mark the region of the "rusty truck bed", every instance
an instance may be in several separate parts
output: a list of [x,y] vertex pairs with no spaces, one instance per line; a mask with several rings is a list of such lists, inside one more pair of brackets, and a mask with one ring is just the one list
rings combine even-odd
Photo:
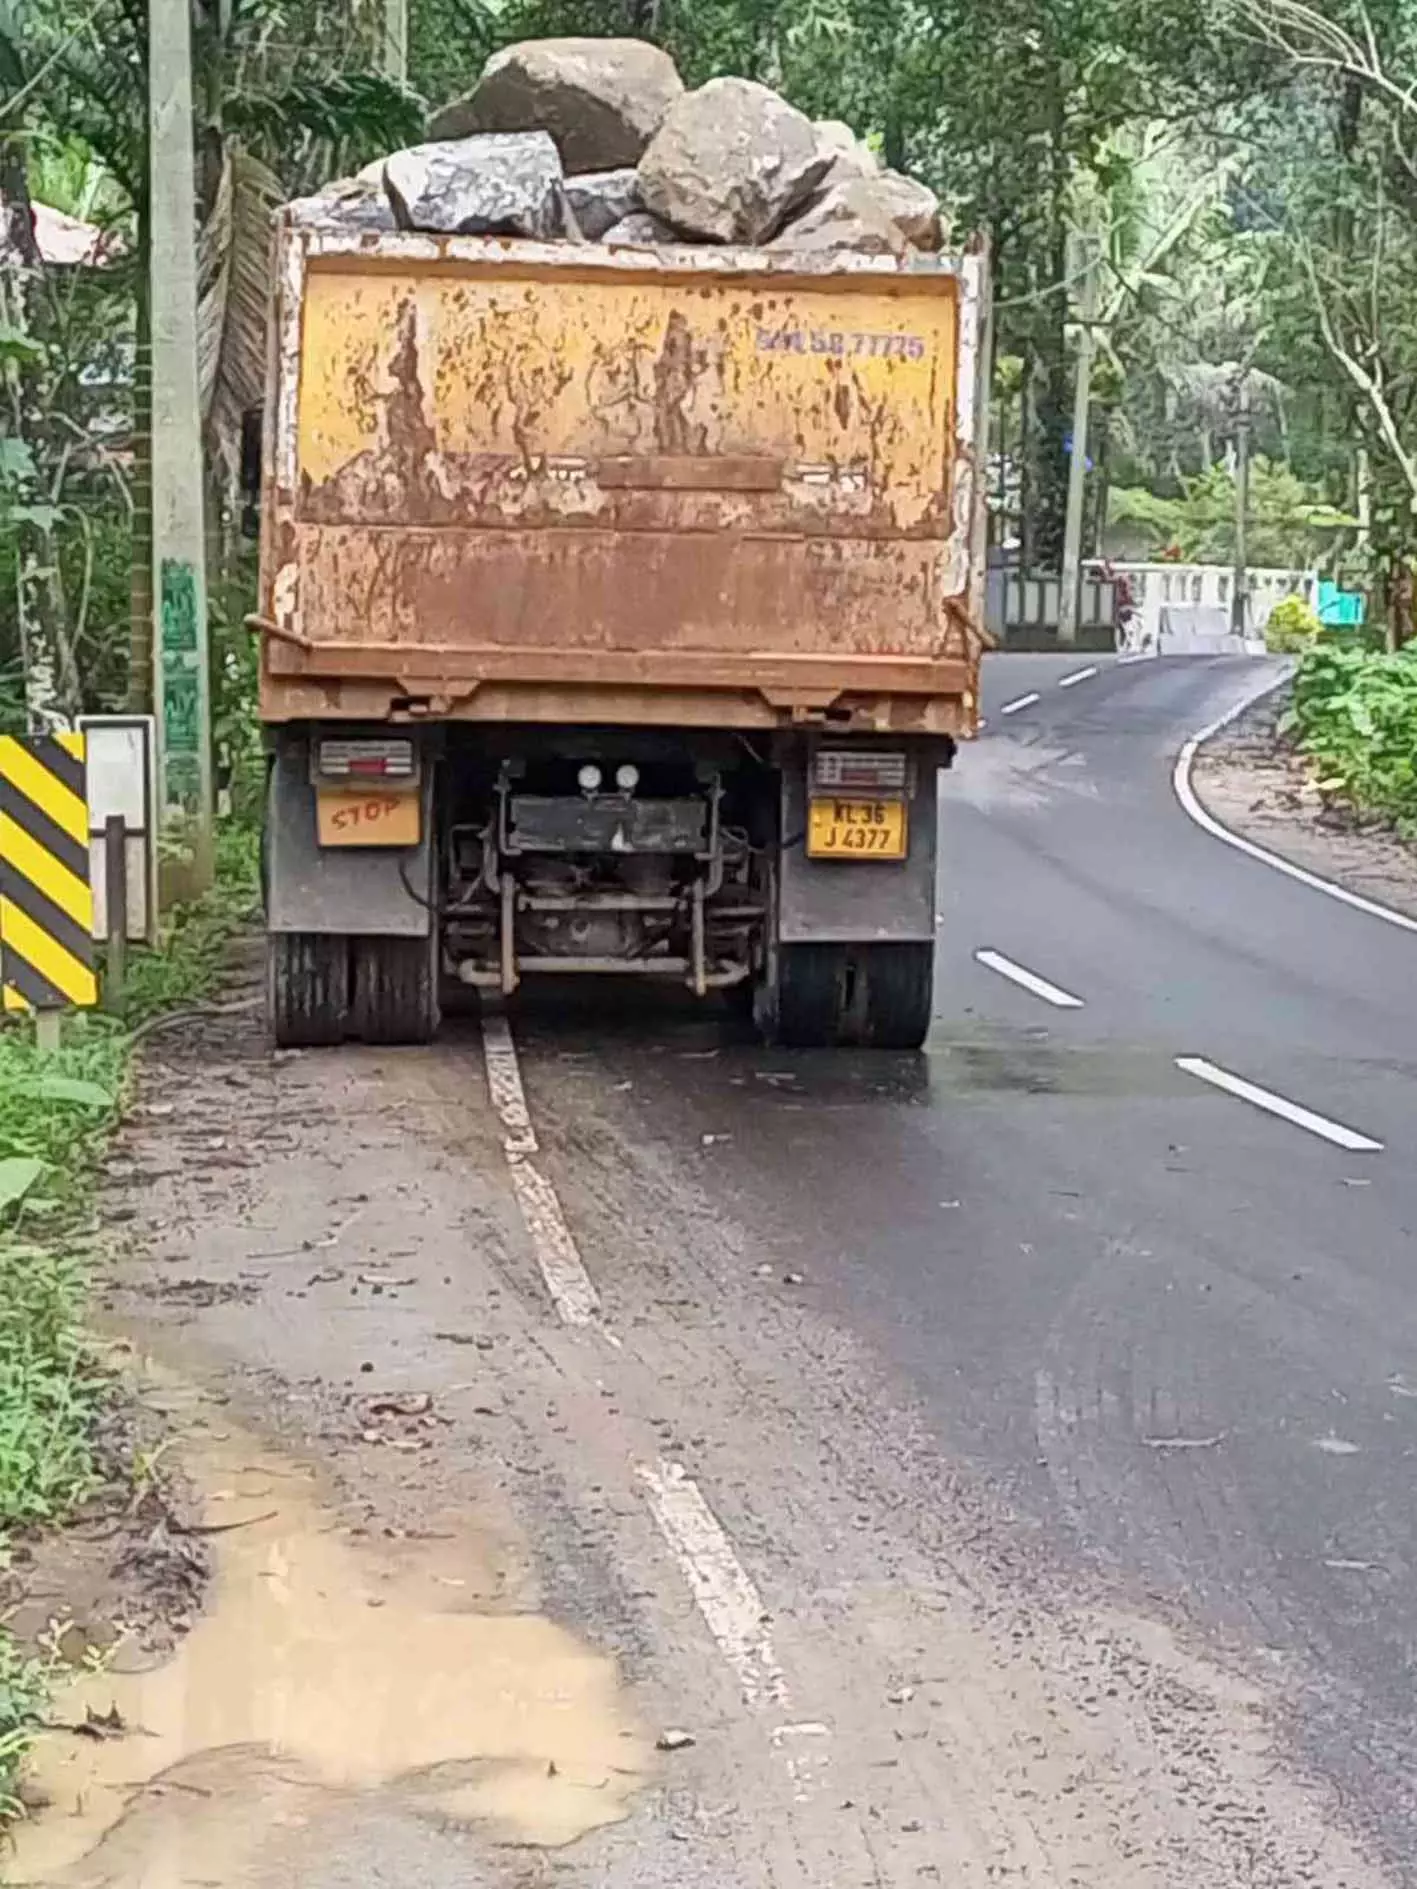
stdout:
[[975,451],[983,259],[796,258],[711,248],[639,251],[464,238],[346,233],[288,222],[283,226],[273,385],[268,417],[263,582],[262,710],[266,719],[423,717],[763,728],[828,714],[842,726],[957,735],[973,727],[983,561]]

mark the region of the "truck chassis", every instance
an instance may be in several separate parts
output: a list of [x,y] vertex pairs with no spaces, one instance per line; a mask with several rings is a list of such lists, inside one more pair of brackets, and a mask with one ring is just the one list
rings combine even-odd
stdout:
[[769,1042],[917,1049],[930,1026],[934,945],[935,773],[954,756],[948,738],[882,745],[799,730],[759,733],[458,724],[432,729],[287,727],[273,731],[265,869],[269,941],[269,1016],[282,1045],[427,1041],[437,1031],[444,995],[457,984],[509,996],[528,978],[573,975],[645,976],[680,983],[701,998],[720,992],[748,1012]]

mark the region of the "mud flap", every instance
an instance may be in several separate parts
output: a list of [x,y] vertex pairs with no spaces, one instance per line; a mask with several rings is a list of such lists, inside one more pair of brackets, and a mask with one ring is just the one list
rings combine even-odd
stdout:
[[410,848],[320,847],[317,839],[315,794],[310,779],[308,738],[302,734],[282,737],[275,755],[269,778],[265,843],[267,929],[273,933],[338,934],[414,938],[427,937],[433,922],[431,907],[433,843],[432,766],[423,769],[420,843]]
[[778,877],[777,937],[781,944],[931,942],[935,936],[937,833],[937,763],[932,753],[917,759],[909,811],[908,853],[904,861],[833,860],[811,859],[806,852],[807,799],[806,772],[801,765],[784,768],[782,775],[781,848]]

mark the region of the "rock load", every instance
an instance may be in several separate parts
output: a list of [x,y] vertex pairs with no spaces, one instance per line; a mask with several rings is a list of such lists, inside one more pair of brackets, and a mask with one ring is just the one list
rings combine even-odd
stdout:
[[629,39],[568,38],[522,42],[490,57],[473,91],[434,114],[428,129],[433,139],[458,139],[473,133],[545,130],[555,139],[567,175],[635,166],[669,110],[685,92],[670,56],[648,43]]
[[899,257],[940,248],[944,235],[938,198],[923,184],[882,166],[874,151],[840,120],[813,122],[765,85],[727,76],[687,92],[667,53],[632,39],[565,38],[523,42],[491,57],[473,89],[431,117],[428,142],[391,155],[294,206],[298,219],[364,231],[391,229],[597,242],[636,248],[678,243],[762,246],[777,251],[850,251]]

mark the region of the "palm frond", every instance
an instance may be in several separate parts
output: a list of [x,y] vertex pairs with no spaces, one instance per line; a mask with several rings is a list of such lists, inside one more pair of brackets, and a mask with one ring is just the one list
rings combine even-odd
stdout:
[[276,89],[252,89],[233,92],[224,103],[224,128],[240,137],[248,149],[261,151],[277,169],[292,190],[318,186],[336,170],[351,169],[371,157],[417,140],[422,134],[425,106],[416,94],[379,73],[353,71],[316,77],[296,75]]
[[211,460],[231,476],[239,462],[242,414],[262,401],[265,374],[267,324],[272,284],[272,215],[285,196],[280,182],[269,167],[233,139],[227,143],[216,200],[199,239],[198,316],[198,362],[203,420]]

